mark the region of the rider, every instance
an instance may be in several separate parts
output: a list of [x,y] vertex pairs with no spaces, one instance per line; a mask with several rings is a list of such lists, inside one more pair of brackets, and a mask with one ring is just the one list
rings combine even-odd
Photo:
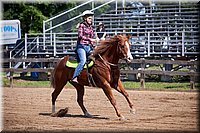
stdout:
[[94,32],[92,26],[92,22],[94,13],[89,10],[87,10],[82,13],[83,21],[84,22],[81,22],[78,28],[78,37],[76,49],[77,56],[78,54],[79,61],[78,65],[75,70],[72,78],[71,81],[74,82],[78,83],[77,78],[77,77],[83,68],[86,62],[87,57],[89,54],[93,49],[94,45],[96,41],[96,39],[94,39]]

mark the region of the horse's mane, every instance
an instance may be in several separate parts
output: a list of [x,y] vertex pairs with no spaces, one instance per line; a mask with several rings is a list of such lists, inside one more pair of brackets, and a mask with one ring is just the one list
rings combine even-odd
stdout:
[[115,44],[117,43],[118,39],[117,40],[117,35],[112,37],[111,37],[107,40],[101,41],[100,44],[101,45],[99,45],[94,49],[93,54],[95,56],[97,56],[99,54],[104,53],[107,49],[111,47]]

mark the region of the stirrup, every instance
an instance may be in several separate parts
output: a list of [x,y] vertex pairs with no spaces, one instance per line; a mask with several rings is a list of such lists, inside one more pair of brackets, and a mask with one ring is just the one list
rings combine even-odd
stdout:
[[74,83],[79,84],[78,81],[72,81],[76,78],[78,77],[75,77],[69,80],[70,83]]

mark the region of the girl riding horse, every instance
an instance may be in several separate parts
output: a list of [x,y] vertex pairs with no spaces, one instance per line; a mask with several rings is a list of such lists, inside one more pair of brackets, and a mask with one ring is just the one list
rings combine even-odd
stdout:
[[[89,67],[89,71],[92,76],[94,81],[97,86],[97,87],[102,88],[105,94],[110,101],[113,106],[115,110],[117,115],[120,119],[124,119],[123,115],[120,112],[118,107],[114,96],[111,89],[113,88],[122,94],[126,99],[129,105],[131,113],[135,113],[135,109],[131,100],[128,94],[124,88],[121,81],[119,77],[120,71],[118,65],[119,58],[120,59],[126,59],[129,63],[133,58],[130,52],[130,47],[129,38],[123,35],[116,35],[107,40],[101,41],[101,45],[98,46],[94,51],[95,61],[94,65],[90,68]],[[53,93],[52,94],[52,113],[56,112],[55,111],[55,102],[58,96],[68,81],[73,77],[75,70],[76,69],[72,68],[66,66],[66,62],[69,60],[69,56],[66,56],[60,60],[55,67],[53,72],[52,74],[52,78],[51,82],[54,89]],[[77,78],[78,83],[75,83],[71,82],[74,87],[76,88],[77,92],[77,101],[83,112],[86,117],[91,117],[93,116],[89,113],[84,105],[83,101],[84,91],[85,91],[84,86],[89,86],[87,70],[83,69]],[[115,72],[112,71],[114,70]]]
[[96,42],[96,39],[92,39],[94,38],[94,32],[92,26],[92,21],[94,13],[88,10],[87,10],[82,13],[83,20],[82,24],[81,22],[78,28],[78,38],[77,42],[76,53],[77,53],[79,62],[77,67],[76,68],[72,78],[71,81],[72,82],[78,83],[77,78],[78,74],[79,75],[83,68],[86,62],[88,56],[92,50],[94,46],[93,44]]

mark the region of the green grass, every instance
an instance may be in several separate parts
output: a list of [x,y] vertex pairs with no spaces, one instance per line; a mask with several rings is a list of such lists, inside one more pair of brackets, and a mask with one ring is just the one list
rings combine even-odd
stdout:
[[[145,82],[145,88],[150,89],[166,90],[190,90],[190,83],[188,82]],[[124,87],[127,88],[140,88],[140,82],[126,81],[124,82],[123,83]],[[195,84],[195,89],[198,90],[200,90],[200,84],[198,83]]]
[[[164,90],[190,90],[190,83],[188,82],[145,82],[145,88],[147,89]],[[37,87],[35,88],[44,87],[50,87],[50,81],[43,81],[31,79],[26,79],[14,78],[13,83],[13,87]],[[125,88],[133,89],[137,89],[140,88],[140,82],[138,81],[124,81],[123,84]],[[10,83],[9,79],[7,78],[1,78],[3,79],[2,84],[3,87],[9,87]],[[195,89],[198,90],[200,90],[200,84],[198,83],[195,84]],[[69,83],[65,86],[70,87],[71,87],[71,85]]]
[[[47,81],[38,80],[29,78],[26,79],[14,78],[13,83],[13,87],[23,87],[21,88],[26,87],[37,88],[41,87],[40,88],[50,87],[50,83],[51,85],[50,81],[47,80]],[[2,78],[2,86],[5,87],[10,87],[10,80],[7,78]],[[67,86],[71,86],[68,82]]]
[[[14,79],[13,82],[13,87],[50,87],[50,82],[48,81],[40,81],[34,80],[36,81],[32,80],[26,80],[18,79]],[[9,79],[5,78],[3,78],[2,86],[5,87],[9,87],[10,83]]]

